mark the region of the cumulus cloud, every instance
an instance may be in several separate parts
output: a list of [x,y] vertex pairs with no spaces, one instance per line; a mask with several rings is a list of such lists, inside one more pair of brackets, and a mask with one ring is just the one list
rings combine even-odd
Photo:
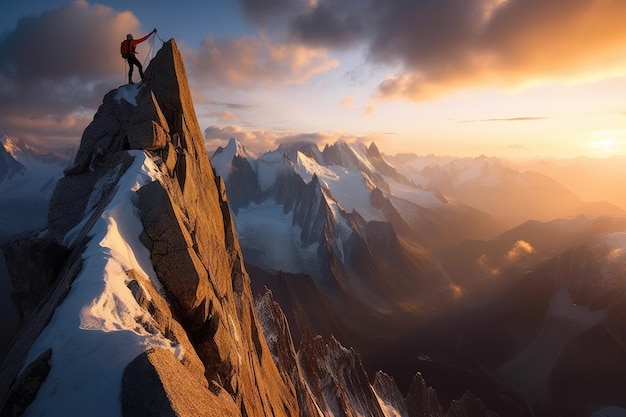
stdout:
[[335,59],[329,57],[326,50],[319,48],[314,48],[294,43],[276,43],[264,36],[251,36],[234,39],[216,39],[208,35],[203,40],[198,50],[186,50],[186,64],[195,80],[206,85],[217,85],[246,86],[260,84],[299,84],[305,82],[314,76],[337,67],[340,63]]
[[119,55],[119,44],[128,32],[139,33],[139,22],[131,12],[117,12],[108,7],[100,5],[89,5],[85,0],[79,0],[56,9],[47,11],[38,16],[22,18],[13,30],[0,36],[0,130],[44,146],[53,142],[77,142],[83,129],[91,119],[104,94],[109,90],[123,82],[124,64]]
[[367,49],[369,62],[388,64],[401,68],[381,81],[375,96],[381,100],[401,98],[423,100],[439,96],[452,90],[486,86],[517,87],[556,79],[560,81],[590,79],[623,73],[626,68],[626,28],[622,17],[626,15],[626,2],[619,0],[449,0],[434,1],[418,0],[321,0],[313,2],[300,0],[267,0],[263,1],[239,0],[247,14],[254,22],[284,19],[286,31],[290,37],[306,45],[333,48],[361,45]]

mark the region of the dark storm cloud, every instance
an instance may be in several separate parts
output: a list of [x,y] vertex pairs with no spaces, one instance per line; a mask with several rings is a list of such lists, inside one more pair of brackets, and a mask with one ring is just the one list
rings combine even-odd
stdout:
[[359,15],[358,8],[351,8],[348,1],[342,3],[343,7],[339,8],[327,3],[320,3],[309,11],[296,15],[291,22],[289,26],[289,31],[296,40],[312,46],[317,46],[336,47],[340,48],[352,45],[357,41],[362,38],[364,29],[364,17],[367,15]]
[[512,87],[551,80],[583,80],[615,75],[626,69],[626,26],[623,21],[626,14],[626,2],[619,0],[334,0],[289,1],[284,13],[277,10],[277,2],[240,1],[248,16],[273,16],[277,19],[284,19],[284,27],[290,37],[304,44],[330,48],[360,46],[367,50],[369,62],[394,66],[399,69],[380,83],[377,93],[379,100],[399,97],[422,100],[442,95],[451,90],[487,86]]
[[107,7],[99,5],[91,6],[84,1],[78,1],[59,8],[48,11],[38,16],[20,19],[12,31],[0,36],[0,132],[9,134],[52,147],[59,142],[77,141],[83,129],[91,119],[106,92],[124,82],[124,65],[119,55],[119,43],[127,32],[138,33],[139,22],[130,12],[118,13]]

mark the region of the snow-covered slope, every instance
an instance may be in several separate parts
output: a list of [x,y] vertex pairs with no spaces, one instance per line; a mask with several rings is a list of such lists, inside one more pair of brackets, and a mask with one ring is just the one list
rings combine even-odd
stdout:
[[[136,190],[159,176],[153,161],[142,152],[132,151],[135,161],[118,183],[117,191],[90,231],[92,238],[83,252],[83,268],[72,284],[72,290],[62,304],[58,307],[49,324],[41,334],[27,356],[26,363],[30,363],[48,349],[52,349],[51,370],[35,400],[28,409],[28,415],[47,415],[51,409],[62,415],[78,415],[89,409],[97,410],[104,415],[115,415],[119,413],[120,381],[127,364],[148,347],[168,349],[181,360],[184,354],[183,349],[159,333],[151,333],[137,323],[150,323],[153,319],[140,307],[127,284],[129,280],[127,272],[131,269],[149,278],[157,288],[161,287],[152,266],[149,251],[138,241],[143,229],[137,208],[131,201]],[[67,245],[84,225],[80,224],[68,233]]]

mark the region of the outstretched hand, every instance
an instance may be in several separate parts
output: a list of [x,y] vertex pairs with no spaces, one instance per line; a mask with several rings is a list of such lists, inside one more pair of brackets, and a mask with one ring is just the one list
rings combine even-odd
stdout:
[[156,33],[157,31],[157,30],[155,27],[152,32],[152,33]]

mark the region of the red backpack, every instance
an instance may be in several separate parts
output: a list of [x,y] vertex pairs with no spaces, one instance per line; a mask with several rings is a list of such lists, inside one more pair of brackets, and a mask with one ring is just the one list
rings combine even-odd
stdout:
[[122,58],[127,58],[131,51],[131,39],[128,39],[121,42],[120,51]]

